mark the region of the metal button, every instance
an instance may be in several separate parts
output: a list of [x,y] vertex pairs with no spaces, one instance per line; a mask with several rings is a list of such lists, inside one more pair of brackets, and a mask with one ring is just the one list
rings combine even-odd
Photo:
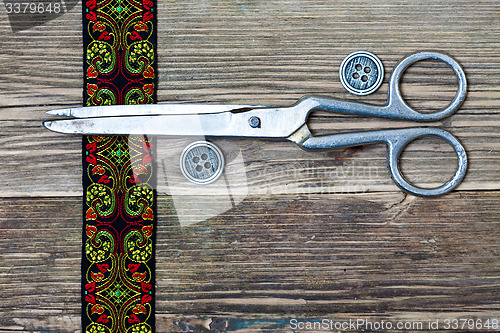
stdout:
[[357,95],[367,95],[372,93],[378,89],[383,82],[384,74],[383,64],[378,57],[371,53],[366,51],[357,51],[348,55],[342,62],[339,73],[341,82],[345,89],[351,93]]
[[224,158],[221,150],[215,144],[205,141],[198,141],[192,143],[185,148],[182,153],[180,159],[180,167],[183,174],[191,183],[203,185],[209,184],[217,180],[222,173],[224,166]]

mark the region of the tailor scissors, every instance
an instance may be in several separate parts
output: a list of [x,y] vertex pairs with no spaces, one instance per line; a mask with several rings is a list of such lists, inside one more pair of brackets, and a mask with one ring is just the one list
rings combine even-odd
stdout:
[[[465,149],[454,136],[445,130],[434,127],[419,127],[346,133],[313,137],[307,125],[308,114],[313,110],[396,119],[419,121],[435,121],[449,116],[457,110],[465,99],[467,87],[464,71],[452,57],[436,52],[419,52],[406,57],[396,65],[390,78],[387,103],[382,106],[368,104],[352,101],[315,96],[306,96],[290,107],[274,107],[258,105],[167,104],[84,107],[49,111],[48,114],[61,116],[74,117],[70,119],[44,122],[44,126],[53,131],[72,134],[99,135],[145,135],[228,137],[278,138],[290,140],[307,150],[332,149],[386,142],[388,149],[387,165],[392,178],[400,188],[410,193],[421,196],[431,196],[440,195],[450,191],[460,184],[465,175],[467,167],[467,158]],[[411,64],[424,59],[433,59],[442,61],[451,66],[458,78],[458,91],[448,107],[433,113],[420,113],[409,107],[403,99],[399,89],[399,84],[403,73]],[[430,189],[417,187],[406,180],[400,170],[399,159],[404,148],[412,141],[422,136],[434,136],[444,139],[455,149],[458,159],[458,167],[453,177],[443,185]]]

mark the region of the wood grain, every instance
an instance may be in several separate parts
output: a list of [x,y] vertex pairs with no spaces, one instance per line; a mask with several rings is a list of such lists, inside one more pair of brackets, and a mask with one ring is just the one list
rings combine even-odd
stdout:
[[[248,328],[259,329],[274,324],[285,330],[291,318],[324,318],[342,320],[353,318],[422,321],[470,316],[484,319],[498,316],[500,309],[498,302],[500,263],[500,250],[498,222],[499,206],[496,192],[462,192],[435,199],[422,199],[397,193],[356,195],[349,198],[343,195],[273,196],[248,197],[240,204],[224,213],[198,224],[183,227],[179,225],[172,201],[165,197],[159,197],[157,245],[157,312],[160,332],[184,331],[187,326],[197,327],[194,331],[200,331],[217,317],[234,326],[246,321]],[[74,331],[79,329],[79,263],[81,244],[81,221],[75,217],[81,214],[81,199],[72,197],[55,198],[22,198],[2,199],[0,211],[0,283],[2,287],[1,330],[27,330]]]
[[[399,192],[386,171],[384,145],[314,153],[302,151],[293,143],[277,141],[217,139],[228,161],[224,178],[209,187],[195,187],[184,180],[177,167],[180,152],[189,140],[180,138],[158,139],[158,162],[157,332],[200,332],[210,330],[248,332],[291,332],[290,319],[311,320],[326,318],[336,321],[364,318],[372,321],[419,322],[466,318],[500,318],[500,241],[499,197],[500,179],[500,79],[500,8],[494,0],[422,1],[298,1],[158,1],[159,100],[163,102],[205,102],[289,105],[308,93],[384,104],[391,69],[404,55],[421,50],[437,50],[454,56],[465,69],[469,86],[467,100],[454,116],[428,125],[442,127],[457,136],[468,150],[470,165],[466,179],[454,194],[426,200]],[[13,34],[0,4],[0,222],[0,332],[80,332],[81,183],[81,138],[46,132],[41,123],[50,109],[82,105],[82,60],[81,15],[79,6],[47,24]],[[407,70],[400,88],[410,105],[423,112],[439,109],[454,97],[456,82],[450,70],[437,62],[422,62]],[[402,161],[408,178],[425,187],[445,181],[453,172],[456,159],[446,144],[425,138],[409,146]],[[383,86],[373,95],[362,97],[349,95],[340,84],[337,71],[344,56],[355,50],[369,50],[382,58],[386,71]],[[347,131],[416,126],[413,122],[387,121],[314,112],[309,123],[315,135]],[[421,332],[416,328],[404,332]]]

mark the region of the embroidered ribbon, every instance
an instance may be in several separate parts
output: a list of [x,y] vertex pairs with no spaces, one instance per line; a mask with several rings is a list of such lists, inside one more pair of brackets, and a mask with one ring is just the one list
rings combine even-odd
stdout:
[[[145,137],[109,136],[88,136],[83,138],[83,220],[82,299],[82,331],[90,333],[122,332],[139,333],[154,332],[154,250],[156,219],[155,175],[153,162],[154,143]],[[83,0],[84,83],[84,102],[87,106],[98,105],[155,103],[156,99],[156,39],[155,4],[149,0]]]

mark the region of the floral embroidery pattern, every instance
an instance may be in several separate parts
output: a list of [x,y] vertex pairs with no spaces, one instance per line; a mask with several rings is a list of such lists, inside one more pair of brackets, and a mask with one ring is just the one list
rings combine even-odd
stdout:
[[[82,277],[82,318],[83,330],[88,333],[129,332],[146,333],[154,331],[154,245],[155,213],[154,170],[153,166],[154,142],[139,136],[88,136],[83,138],[83,164],[84,214]],[[156,35],[154,17],[155,4],[149,0],[83,0],[84,50],[84,75],[85,79],[84,100],[86,105],[143,104],[156,102]]]

